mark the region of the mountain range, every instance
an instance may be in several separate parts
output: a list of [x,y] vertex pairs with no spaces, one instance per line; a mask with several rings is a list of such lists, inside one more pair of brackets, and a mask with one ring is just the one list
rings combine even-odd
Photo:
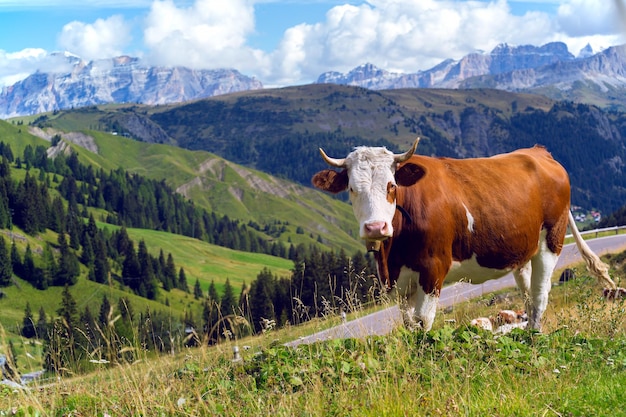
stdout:
[[626,45],[614,46],[595,53],[589,45],[582,49],[577,57],[571,54],[564,43],[554,42],[538,47],[527,45],[521,46],[499,45],[489,53],[476,52],[465,56],[457,61],[449,59],[428,70],[407,74],[389,72],[369,64],[361,65],[346,73],[328,72],[319,76],[317,83],[331,83],[358,86],[375,90],[405,88],[441,88],[456,89],[479,88],[492,88],[514,92],[538,93],[557,100],[568,100],[598,105],[604,107],[624,109],[623,102],[626,91]]
[[[482,51],[471,53],[458,60],[448,59],[430,69],[413,73],[396,73],[379,68],[371,63],[360,65],[347,73],[327,72],[320,75],[316,82],[357,86],[375,90],[407,88],[444,88],[449,89],[492,88],[514,92],[525,92],[541,94],[553,99],[587,103],[606,108],[623,110],[626,96],[626,45],[613,46],[596,53],[588,44],[575,57],[563,42],[553,42],[541,46],[500,44],[488,53]],[[242,91],[263,89],[262,81],[242,74],[235,69],[195,70],[183,67],[156,67],[147,65],[141,59],[127,56],[90,61],[85,61],[74,55],[56,53],[55,58],[63,65],[47,72],[39,71],[0,91],[0,119],[71,108],[109,103],[138,103],[155,105],[181,102]]]
[[126,56],[90,61],[85,61],[74,55],[57,53],[55,57],[60,64],[60,68],[50,72],[37,72],[10,86],[4,87],[0,93],[0,118],[4,118],[107,103],[140,103],[153,105],[182,102],[200,98],[246,90],[259,89],[263,87],[259,80],[243,75],[234,69],[196,70],[183,67],[158,67],[145,65],[139,58]]
[[428,70],[405,74],[389,72],[378,68],[372,64],[367,64],[359,66],[347,73],[329,72],[321,74],[316,83],[332,83],[359,86],[372,89],[420,88],[459,88],[464,81],[472,77],[487,75],[493,76],[514,71],[534,68],[538,68],[558,62],[566,62],[576,60],[563,42],[553,42],[540,47],[526,45],[517,47],[506,44],[500,44],[489,53],[477,52],[469,54],[457,61],[448,59]]
[[[604,108],[623,110],[626,96],[626,45],[613,46],[596,53],[588,44],[575,57],[563,42],[553,42],[541,46],[500,44],[488,53],[482,51],[471,53],[458,60],[448,59],[430,69],[413,73],[396,73],[379,68],[370,63],[363,64],[346,73],[328,72],[321,74],[315,82],[357,86],[375,90],[407,88],[444,88],[449,89],[492,88],[514,92],[524,92],[541,94],[556,100],[567,100],[597,105]],[[85,61],[74,55],[56,53],[55,58],[63,65],[47,72],[39,71],[0,91],[0,119],[71,108],[109,103],[138,103],[155,105],[181,102],[242,91],[263,89],[262,81],[242,74],[235,69],[195,70],[183,67],[156,67],[147,65],[141,59],[127,56],[90,61]]]

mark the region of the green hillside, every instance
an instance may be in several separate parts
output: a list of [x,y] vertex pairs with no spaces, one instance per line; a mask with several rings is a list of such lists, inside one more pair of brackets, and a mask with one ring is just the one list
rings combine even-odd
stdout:
[[[350,254],[363,248],[358,236],[357,227],[350,206],[323,193],[268,174],[232,163],[206,151],[191,151],[173,146],[140,142],[117,135],[94,131],[64,133],[56,130],[49,130],[45,133],[39,129],[15,126],[0,121],[7,132],[5,141],[13,146],[17,130],[30,130],[33,134],[53,136],[58,133],[68,142],[74,141],[83,145],[71,144],[72,148],[78,153],[80,161],[108,171],[119,168],[153,179],[162,180],[194,202],[198,206],[222,216],[248,223],[253,222],[262,227],[276,223],[286,223],[286,231],[279,236],[268,237],[297,245],[301,243],[308,245],[321,243],[331,250],[342,248]],[[21,133],[36,143],[46,143],[26,133]]]
[[[288,260],[267,255],[236,251],[209,244],[198,240],[168,233],[139,229],[128,229],[129,236],[135,241],[144,240],[149,250],[154,256],[158,256],[160,250],[173,255],[177,267],[184,267],[190,288],[198,280],[205,294],[212,280],[214,281],[219,292],[223,292],[223,283],[228,278],[238,294],[244,282],[250,284],[263,268],[269,268],[279,276],[289,276],[294,264]],[[115,304],[120,297],[129,297],[136,312],[144,311],[148,306],[152,309],[169,311],[177,319],[183,316],[186,311],[190,311],[198,318],[202,311],[202,300],[195,300],[193,295],[174,289],[168,292],[162,291],[158,300],[150,300],[137,296],[122,289],[117,282],[111,285],[99,284],[88,280],[83,276],[71,290],[81,311],[86,306],[97,310],[104,294]],[[51,287],[44,291],[38,290],[19,278],[15,278],[17,284],[2,288],[0,324],[12,333],[21,326],[27,301],[35,314],[42,306],[48,314],[54,316],[59,306],[62,287]],[[26,235],[18,230],[2,232],[4,236],[17,238],[25,246],[27,240],[35,252],[41,252],[46,241],[54,242],[57,235],[50,233],[34,238]]]
[[[569,172],[572,184],[572,202],[587,211],[598,210],[605,214],[620,208],[626,199],[626,169],[622,161],[626,160],[626,115],[585,104],[553,100],[540,95],[513,93],[490,89],[408,89],[375,91],[357,87],[321,84],[249,91],[165,106],[123,105],[94,106],[39,116],[34,125],[72,131],[90,129],[115,133],[147,143],[165,143],[187,149],[208,151],[234,163],[309,187],[312,174],[326,166],[317,153],[321,146],[330,156],[342,156],[358,145],[385,146],[395,151],[405,150],[417,136],[423,138],[417,150],[419,154],[460,158],[488,156],[538,144],[545,146]],[[203,204],[219,206],[215,201],[206,201],[212,194],[190,192]],[[250,214],[237,209],[242,207],[231,199],[227,207],[239,216]],[[222,197],[234,190],[218,188]],[[244,197],[243,205],[250,209],[251,200]]]

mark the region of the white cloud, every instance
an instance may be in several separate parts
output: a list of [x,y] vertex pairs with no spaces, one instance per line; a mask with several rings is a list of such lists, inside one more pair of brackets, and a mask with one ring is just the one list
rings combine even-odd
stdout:
[[624,42],[616,35],[617,25],[606,23],[614,16],[612,2],[602,2],[602,8],[597,0],[565,0],[559,8],[558,18],[543,12],[530,11],[521,16],[512,13],[506,0],[482,1],[395,0],[373,0],[358,6],[348,5],[336,6],[328,11],[325,21],[314,24],[302,24],[288,29],[278,49],[272,53],[272,68],[269,80],[280,85],[315,80],[322,72],[330,70],[347,71],[360,64],[368,62],[392,71],[411,72],[428,69],[448,58],[458,59],[476,50],[490,51],[499,43],[541,45],[554,41],[564,41],[575,55],[588,41],[596,49]]
[[[264,51],[250,47],[250,41],[255,35],[255,3],[272,0],[137,0],[124,2],[126,8],[151,5],[143,21],[144,58],[157,65],[199,68],[235,68],[248,75],[255,75],[267,86],[299,84],[314,81],[323,71],[347,71],[358,65],[368,62],[391,71],[412,72],[428,69],[448,58],[458,59],[475,50],[489,51],[500,43],[541,45],[553,41],[565,41],[574,55],[589,41],[595,49],[625,42],[614,19],[614,2],[593,0],[564,0],[551,2],[559,5],[557,15],[532,10],[521,16],[513,14],[509,6],[514,0],[469,1],[451,0],[372,0],[357,4],[345,4],[331,7],[321,21],[314,23],[302,23],[286,29],[276,50]],[[65,25],[58,38],[59,46],[86,59],[104,58],[131,53],[125,50],[130,43],[131,23],[118,14],[89,23],[74,21]],[[14,80],[41,64],[41,60],[26,56],[21,58],[0,51],[0,83],[12,74]],[[120,0],[84,0],[85,4],[109,7],[120,4]],[[26,0],[19,3],[56,2],[67,5],[76,0]],[[0,0],[0,6],[5,2],[14,0]]]
[[78,55],[82,58],[87,60],[108,58],[121,55],[123,54],[124,48],[130,41],[130,30],[123,17],[119,15],[115,15],[105,19],[97,19],[92,25],[77,21],[70,22],[64,26],[58,40],[58,44],[64,49]]
[[624,0],[608,1],[586,0],[566,0],[559,6],[556,19],[562,36],[566,38],[571,50],[575,53],[588,43],[592,45],[596,51],[613,45],[623,44],[626,40],[624,33],[626,26],[626,22],[620,20],[620,14],[616,4]]
[[515,44],[542,44],[556,31],[555,25],[546,14],[538,13],[516,16],[512,15],[506,1],[482,2],[437,1],[432,0],[374,0],[358,6],[343,5],[334,7],[327,13],[325,21],[314,25],[299,25],[288,30],[278,50],[274,52],[272,61],[282,64],[275,68],[276,80],[288,83],[297,81],[299,77],[313,81],[321,73],[328,70],[346,71],[366,61],[390,70],[412,72],[429,68],[448,58],[458,58],[477,49],[490,50],[498,44],[504,42]]
[[29,48],[16,52],[7,52],[0,49],[0,87],[11,85],[24,79],[31,74],[39,70],[43,70],[51,72],[68,70],[67,62],[63,57],[56,55],[50,55],[47,51],[37,48]]
[[619,31],[618,20],[614,17],[617,15],[616,11],[615,2],[611,1],[585,0],[569,0],[561,4],[558,9],[557,20],[562,31],[568,35],[574,37],[596,35],[609,35],[614,34]]
[[263,53],[246,45],[246,39],[254,32],[254,10],[252,2],[243,0],[196,0],[190,7],[177,7],[172,0],[155,0],[147,17],[144,32],[144,42],[149,50],[146,58],[154,63],[164,65],[180,65],[196,68],[236,68],[247,73],[256,68],[259,60],[263,61]]

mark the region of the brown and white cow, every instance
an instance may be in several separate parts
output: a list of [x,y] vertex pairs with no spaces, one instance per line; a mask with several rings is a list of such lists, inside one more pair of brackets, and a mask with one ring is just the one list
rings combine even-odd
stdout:
[[411,327],[420,325],[426,330],[430,330],[435,317],[438,298],[444,282],[467,280],[477,284],[513,271],[517,284],[525,295],[530,328],[540,329],[541,319],[547,305],[553,271],[560,253],[568,224],[574,234],[579,249],[592,273],[610,288],[617,287],[608,275],[607,268],[582,240],[570,211],[570,186],[568,174],[544,147],[537,146],[487,158],[463,159],[437,158],[414,155],[419,137],[407,153],[396,155],[382,147],[357,147],[345,158],[337,159],[329,157],[320,149],[321,155],[328,164],[341,170],[324,169],[313,176],[312,182],[317,188],[334,193],[348,190],[354,213],[359,223],[361,237],[368,248],[376,250],[380,278],[400,299],[405,323]]

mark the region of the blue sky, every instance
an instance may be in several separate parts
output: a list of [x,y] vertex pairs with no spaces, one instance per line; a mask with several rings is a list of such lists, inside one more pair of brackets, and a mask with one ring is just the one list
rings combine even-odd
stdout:
[[564,41],[574,55],[588,43],[596,50],[626,42],[616,15],[615,2],[606,0],[547,0],[525,1],[503,0],[373,0],[367,1],[303,0],[0,0],[0,87],[9,85],[38,70],[50,71],[57,64],[48,54],[54,51],[67,51],[87,60],[123,55],[138,56],[155,65],[179,65],[197,68],[235,68],[247,75],[255,76],[267,86],[278,86],[311,83],[323,72],[331,70],[344,72],[367,62],[390,71],[413,72],[430,68],[447,58],[457,59],[476,50],[490,51],[499,43],[540,45],[553,41]]

